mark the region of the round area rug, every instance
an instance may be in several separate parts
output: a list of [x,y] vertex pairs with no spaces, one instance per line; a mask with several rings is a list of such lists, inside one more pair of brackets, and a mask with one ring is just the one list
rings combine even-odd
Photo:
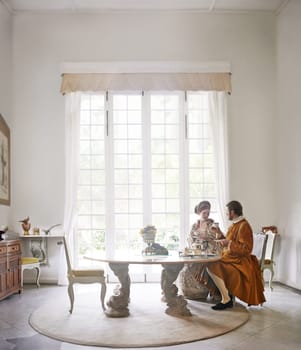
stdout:
[[29,321],[31,326],[39,333],[61,341],[83,345],[124,348],[129,347],[153,347],[180,344],[215,337],[232,331],[248,321],[249,313],[244,307],[237,303],[233,308],[222,311],[215,311],[211,309],[212,304],[198,301],[188,301],[188,306],[192,313],[192,317],[175,317],[165,314],[166,304],[160,301],[161,293],[159,285],[152,286],[146,285],[135,293],[133,284],[131,290],[130,316],[125,318],[108,318],[102,311],[100,304],[98,291],[94,290],[89,293],[88,289],[83,293],[75,293],[75,301],[73,315],[68,314],[69,302],[66,289],[66,295],[40,307],[30,315]]

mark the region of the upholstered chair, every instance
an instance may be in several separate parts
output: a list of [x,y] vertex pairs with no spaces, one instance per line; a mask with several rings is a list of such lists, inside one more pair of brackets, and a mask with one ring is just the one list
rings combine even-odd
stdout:
[[104,303],[106,291],[106,285],[105,281],[104,270],[99,268],[97,269],[76,269],[72,268],[71,264],[70,259],[66,238],[64,236],[63,240],[67,265],[67,275],[69,284],[68,287],[68,293],[70,301],[70,308],[69,312],[72,313],[74,304],[74,293],[73,284],[79,283],[82,284],[101,283],[101,288],[100,299],[103,310],[105,310],[105,305]]
[[24,275],[24,271],[27,270],[32,269],[36,270],[36,283],[37,287],[40,287],[39,278],[40,280],[40,263],[38,258],[32,257],[22,257],[21,260],[21,287],[23,288]]

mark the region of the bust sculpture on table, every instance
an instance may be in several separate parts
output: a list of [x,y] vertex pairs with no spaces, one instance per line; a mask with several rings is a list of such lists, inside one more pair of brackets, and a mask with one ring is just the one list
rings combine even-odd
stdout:
[[31,227],[30,219],[28,215],[25,219],[18,221],[22,223],[23,233],[25,235],[29,235],[29,231]]

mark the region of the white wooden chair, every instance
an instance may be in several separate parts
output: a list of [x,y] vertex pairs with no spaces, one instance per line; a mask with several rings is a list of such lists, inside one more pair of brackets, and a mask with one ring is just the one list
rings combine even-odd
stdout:
[[35,269],[37,273],[36,276],[36,283],[37,287],[40,287],[39,278],[40,280],[40,263],[38,258],[32,257],[21,257],[21,287],[23,288],[24,275],[24,271],[30,269]]
[[82,284],[99,283],[101,284],[101,291],[100,296],[101,304],[104,311],[105,309],[105,305],[104,303],[106,291],[106,285],[105,281],[104,270],[99,268],[97,269],[73,269],[71,265],[67,244],[65,237],[64,236],[63,241],[65,250],[65,254],[67,263],[67,275],[69,284],[68,287],[68,293],[70,301],[71,306],[69,312],[72,313],[74,304],[74,295],[73,284],[78,283]]
[[270,272],[269,285],[269,288],[273,291],[272,282],[274,275],[274,267],[275,263],[274,258],[274,252],[275,244],[278,234],[277,227],[275,226],[269,226],[261,228],[263,232],[267,237],[267,241],[264,260],[261,266],[262,275],[264,272],[267,268]]
[[263,233],[264,232],[258,232],[260,233],[253,234],[253,247],[252,254],[256,256],[258,260],[259,265],[262,277],[262,281],[264,285],[263,268],[265,258],[267,242],[268,236]]
[[258,232],[260,233],[253,234],[253,247],[252,254],[256,256],[257,257],[260,268],[261,272],[262,270],[262,265],[263,267],[266,251],[266,249],[268,236],[263,233],[264,232]]

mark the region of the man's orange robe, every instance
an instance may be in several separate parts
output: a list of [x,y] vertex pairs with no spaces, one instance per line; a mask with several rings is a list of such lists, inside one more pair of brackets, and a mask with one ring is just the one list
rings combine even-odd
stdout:
[[227,233],[226,238],[231,241],[229,249],[224,249],[221,260],[219,261],[208,264],[209,270],[219,277],[224,280],[226,286],[230,293],[245,302],[251,305],[255,305],[262,304],[265,300],[263,283],[258,261],[255,255],[251,255],[253,244],[253,236],[251,227],[247,220],[243,219],[242,220],[232,224]]

